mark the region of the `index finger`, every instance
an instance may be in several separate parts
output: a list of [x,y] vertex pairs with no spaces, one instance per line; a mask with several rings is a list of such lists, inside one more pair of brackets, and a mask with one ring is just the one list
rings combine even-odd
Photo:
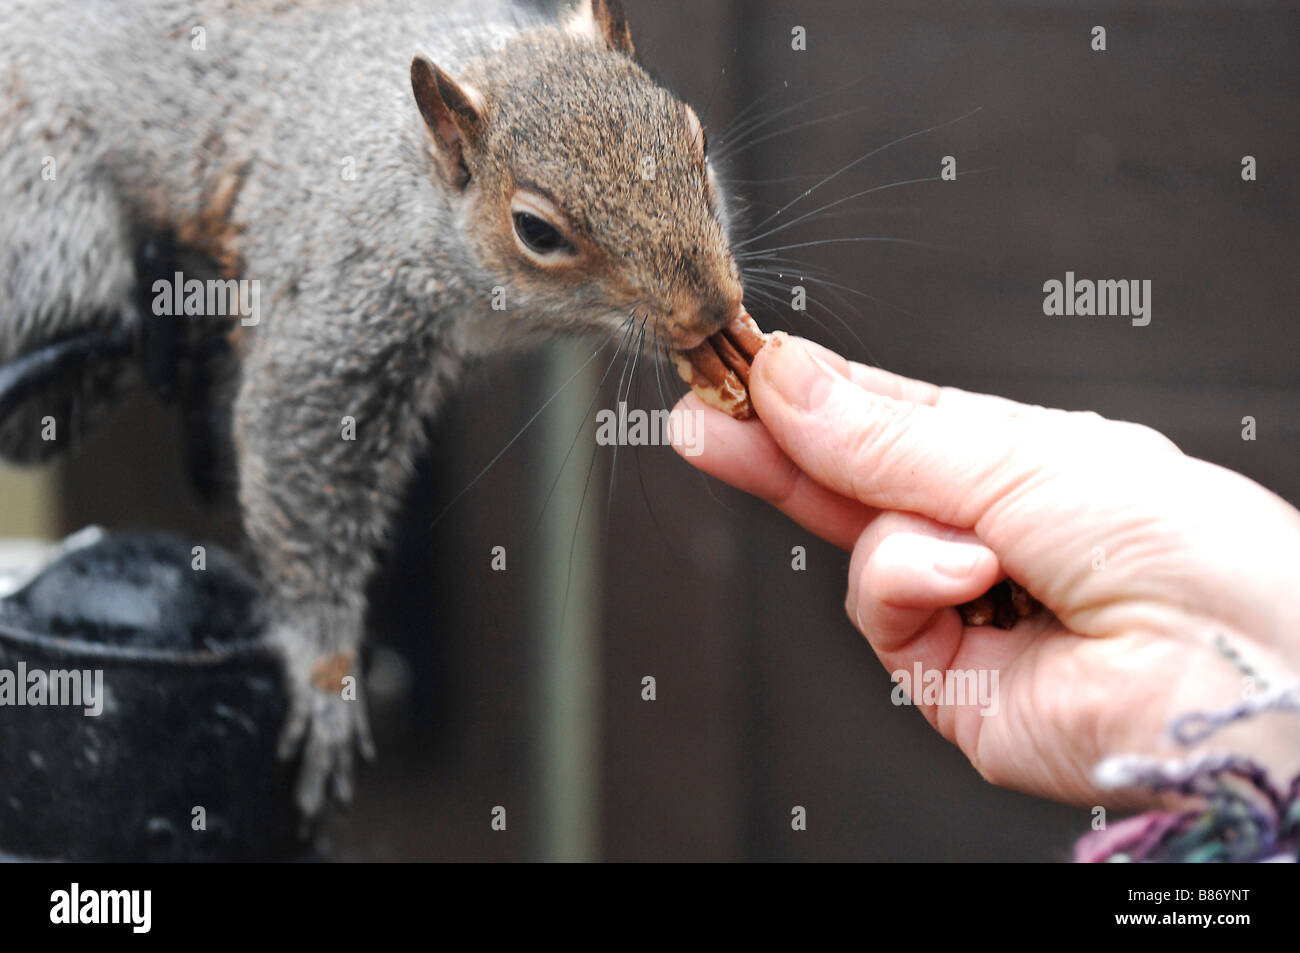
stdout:
[[687,461],[700,470],[772,505],[801,526],[841,549],[851,550],[864,529],[879,511],[833,492],[803,473],[780,448],[765,427],[757,420],[740,421],[707,405],[689,391],[673,411],[697,414],[699,433],[692,452],[674,439],[673,446]]

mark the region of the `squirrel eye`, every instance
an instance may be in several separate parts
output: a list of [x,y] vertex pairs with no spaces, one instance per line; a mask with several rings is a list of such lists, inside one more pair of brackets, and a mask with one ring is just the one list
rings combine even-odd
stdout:
[[557,228],[541,218],[528,212],[516,211],[512,217],[515,230],[521,241],[533,252],[544,255],[569,249],[569,245]]

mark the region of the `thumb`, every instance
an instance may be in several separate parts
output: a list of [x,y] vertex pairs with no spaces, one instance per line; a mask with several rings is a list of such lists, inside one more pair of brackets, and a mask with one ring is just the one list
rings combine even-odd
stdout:
[[866,390],[816,356],[805,341],[777,332],[756,357],[750,377],[751,397],[759,417],[786,454],[808,475],[834,492],[876,508],[917,512],[951,526],[971,528],[997,503],[1041,468],[1042,452],[1031,441],[1042,437],[1024,418],[966,407],[960,410],[934,406],[941,391],[933,388],[929,403],[914,402]]

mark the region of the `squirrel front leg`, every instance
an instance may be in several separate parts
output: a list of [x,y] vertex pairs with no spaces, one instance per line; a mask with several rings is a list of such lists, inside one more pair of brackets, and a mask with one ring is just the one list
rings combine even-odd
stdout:
[[282,758],[303,752],[297,791],[300,808],[308,818],[320,811],[328,786],[340,800],[349,800],[354,745],[369,757],[372,750],[361,683],[358,653],[365,623],[365,587],[375,565],[375,548],[383,541],[423,431],[421,382],[430,375],[416,363],[420,349],[408,342],[371,341],[345,316],[312,315],[315,329],[347,329],[332,340],[286,331],[303,325],[290,320],[259,335],[244,364],[234,415],[241,512],[266,593],[270,640],[283,656],[291,709],[282,737]]

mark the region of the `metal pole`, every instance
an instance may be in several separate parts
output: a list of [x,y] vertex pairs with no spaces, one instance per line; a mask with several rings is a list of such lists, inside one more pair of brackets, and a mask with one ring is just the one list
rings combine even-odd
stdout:
[[[539,674],[540,835],[537,848],[539,860],[572,862],[598,858],[600,717],[598,703],[600,598],[599,547],[604,493],[597,473],[587,482],[595,435],[588,407],[600,379],[595,361],[579,372],[587,353],[557,347],[547,359],[539,402],[564,387],[541,421],[540,465],[533,485],[539,509],[557,473],[559,478],[539,528],[540,563],[534,576],[539,582],[534,594]],[[563,460],[579,429],[583,430],[566,464]]]

